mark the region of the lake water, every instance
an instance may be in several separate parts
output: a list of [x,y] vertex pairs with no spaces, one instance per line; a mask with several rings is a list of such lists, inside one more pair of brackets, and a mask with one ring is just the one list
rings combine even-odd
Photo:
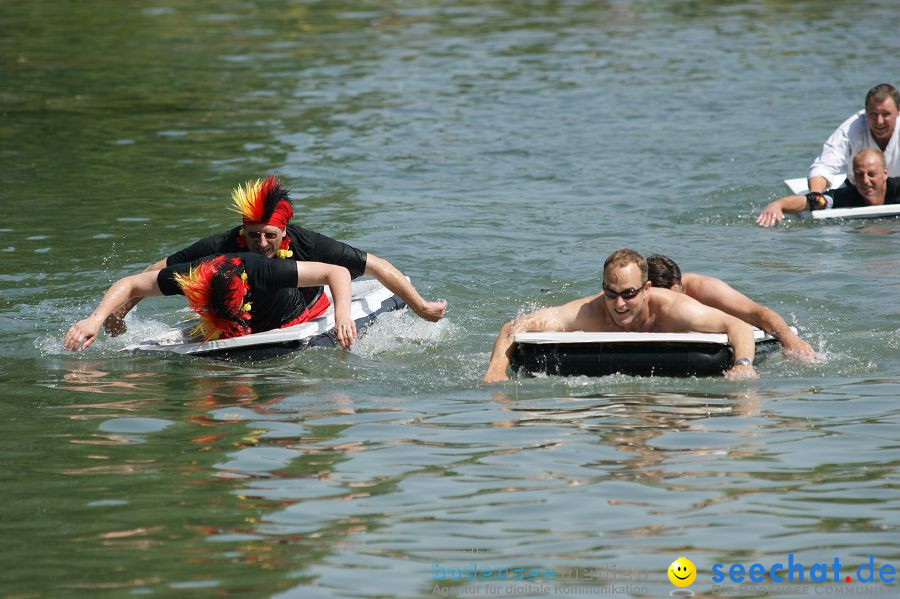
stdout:
[[[793,218],[773,231],[756,228],[754,218],[767,202],[787,192],[781,179],[803,175],[827,135],[861,105],[867,88],[884,81],[896,84],[897,3],[887,0],[459,2],[83,1],[0,2],[0,286],[0,381],[2,385],[0,594],[11,597],[109,596],[422,597],[447,595],[663,597],[675,588],[666,576],[670,562],[685,555],[698,569],[695,596],[900,595],[899,583],[879,580],[884,564],[900,568],[898,497],[900,361],[900,220],[819,224]],[[325,349],[253,365],[117,352],[124,345],[162,330],[183,317],[180,298],[148,299],[129,317],[130,332],[73,357],[62,350],[61,337],[71,323],[89,313],[109,283],[235,221],[227,199],[235,184],[276,172],[299,198],[296,222],[391,260],[429,297],[450,300],[448,318],[434,325],[403,312],[385,317],[350,353]],[[621,246],[674,257],[684,269],[718,276],[782,314],[823,356],[819,364],[797,364],[774,354],[759,362],[759,381],[612,377],[531,379],[490,386],[480,382],[498,327],[518,313],[596,292],[603,258]],[[714,566],[789,563],[805,564],[805,581],[714,582]],[[864,580],[871,555],[875,581]]]

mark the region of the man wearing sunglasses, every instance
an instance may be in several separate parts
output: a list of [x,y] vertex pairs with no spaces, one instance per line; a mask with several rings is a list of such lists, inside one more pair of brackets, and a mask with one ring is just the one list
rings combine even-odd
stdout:
[[[364,274],[373,277],[398,296],[421,318],[431,321],[438,321],[443,317],[447,306],[447,300],[431,301],[424,300],[415,288],[397,268],[386,260],[310,230],[289,223],[293,215],[293,206],[288,192],[277,178],[270,176],[264,180],[249,181],[243,186],[239,185],[232,193],[233,210],[241,215],[243,224],[227,231],[204,238],[147,267],[144,271],[160,270],[168,266],[191,262],[210,255],[251,251],[267,258],[319,262],[346,267],[353,279]],[[141,299],[133,298],[124,303],[107,318],[103,326],[108,334],[113,336],[125,333],[124,317]],[[301,288],[307,306],[326,309],[321,287]]]
[[654,288],[648,279],[648,268],[646,259],[634,250],[623,248],[611,254],[604,263],[602,289],[600,293],[518,317],[504,324],[495,342],[484,380],[490,382],[506,380],[515,335],[524,332],[563,332],[580,331],[593,332],[726,333],[734,351],[735,365],[724,374],[731,380],[757,378],[753,365],[755,342],[750,325],[721,311],[702,304],[685,295],[666,289]]
[[788,357],[793,357],[812,362],[816,359],[815,352],[809,344],[793,332],[781,316],[774,311],[755,302],[720,279],[696,273],[682,273],[678,265],[669,256],[659,255],[652,255],[647,258],[648,266],[648,277],[654,287],[667,289],[684,294],[702,303],[741,319],[778,339],[782,346],[783,353]]

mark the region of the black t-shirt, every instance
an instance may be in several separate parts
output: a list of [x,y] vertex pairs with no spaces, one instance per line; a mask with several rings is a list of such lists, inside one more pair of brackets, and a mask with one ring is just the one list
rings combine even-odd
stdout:
[[[364,274],[367,257],[366,253],[349,245],[313,231],[289,223],[286,229],[293,255],[288,261],[313,261],[342,266],[348,269],[352,278],[356,278]],[[237,242],[241,226],[237,226],[228,231],[204,238],[168,257],[165,264],[170,265],[190,262],[208,256],[218,254],[247,252],[246,247],[240,247]],[[305,303],[310,306],[323,291],[322,287],[301,288]],[[276,261],[282,259],[271,258]]]
[[[253,332],[260,332],[277,328],[300,315],[308,306],[301,289],[297,288],[297,266],[294,260],[269,259],[251,252],[228,254],[243,260],[250,290],[244,301],[252,302],[250,325]],[[158,286],[164,295],[184,294],[174,279],[174,274],[187,274],[191,268],[216,256],[206,256],[188,263],[173,264],[159,271],[157,278]]]
[[[367,254],[349,245],[313,231],[291,224],[287,225],[287,235],[290,240],[290,248],[293,252],[292,259],[298,261],[315,261],[342,266],[348,269],[352,279],[361,276],[365,270]],[[240,227],[236,227],[226,232],[210,236],[200,240],[168,257],[166,264],[170,265],[188,262],[214,254],[244,252],[248,249],[239,247],[237,243]]]
[[[832,208],[847,208],[868,206],[868,205],[855,186],[849,184],[838,188],[827,190],[824,194],[833,198],[833,203]],[[900,177],[888,177],[886,183],[886,188],[884,204],[896,204],[900,203]]]

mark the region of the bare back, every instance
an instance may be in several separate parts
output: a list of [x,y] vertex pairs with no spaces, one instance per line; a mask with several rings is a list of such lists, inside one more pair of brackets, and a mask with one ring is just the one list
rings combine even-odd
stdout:
[[684,294],[706,305],[717,309],[757,326],[761,326],[757,323],[761,306],[720,279],[695,273],[685,273],[682,278],[682,285]]

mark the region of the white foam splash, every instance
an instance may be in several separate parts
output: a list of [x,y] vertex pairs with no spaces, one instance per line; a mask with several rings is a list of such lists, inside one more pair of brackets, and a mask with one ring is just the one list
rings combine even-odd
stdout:
[[419,350],[422,346],[431,347],[444,342],[451,337],[455,330],[455,326],[446,319],[436,322],[425,321],[407,309],[383,314],[368,328],[366,332],[353,346],[353,352],[365,357],[371,357],[382,353],[414,349]]
[[[135,314],[131,313],[126,316],[125,323],[128,329],[125,333],[117,337],[111,337],[101,330],[100,334],[91,346],[79,354],[110,355],[127,346],[150,338],[154,338],[171,329],[171,324],[150,318],[144,319],[138,318]],[[66,332],[72,323],[53,333],[47,333],[34,338],[34,347],[43,355],[69,354],[73,353],[64,347],[63,340]]]

